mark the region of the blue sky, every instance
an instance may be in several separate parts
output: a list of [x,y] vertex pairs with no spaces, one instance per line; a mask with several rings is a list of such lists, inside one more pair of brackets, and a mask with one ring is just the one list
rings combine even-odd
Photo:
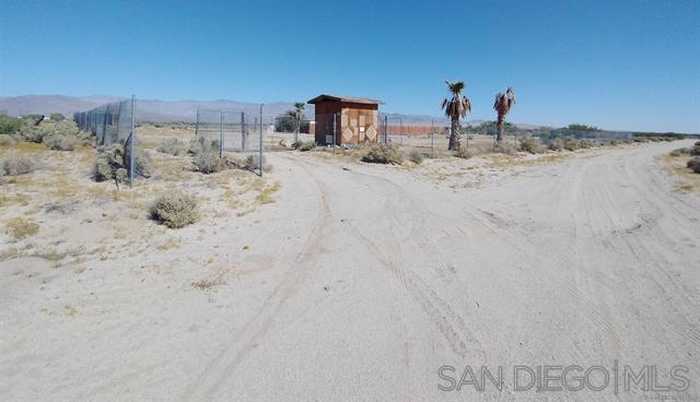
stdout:
[[446,94],[444,80],[464,80],[473,105],[472,119],[493,119],[492,100],[495,93],[510,85],[515,88],[519,100],[510,117],[511,121],[560,125],[577,122],[613,129],[700,131],[700,0],[607,1],[364,1],[184,1],[60,1],[4,0],[0,24],[0,97],[28,94],[102,95],[136,95],[140,98],[213,100],[220,99],[260,102],[307,100],[321,92],[383,99],[383,111],[440,115],[439,103]]

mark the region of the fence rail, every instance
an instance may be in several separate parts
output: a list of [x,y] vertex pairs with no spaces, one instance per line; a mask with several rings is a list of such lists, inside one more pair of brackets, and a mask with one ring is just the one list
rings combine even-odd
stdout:
[[256,161],[258,173],[262,177],[264,160],[263,128],[264,124],[263,117],[263,105],[260,105],[258,114],[237,110],[227,110],[197,109],[195,115],[195,137],[204,138],[213,143],[218,144],[219,154],[222,158],[225,152],[236,152],[245,154]]
[[135,123],[135,99],[133,95],[130,100],[123,101],[106,104],[85,112],[78,112],[74,114],[74,120],[80,129],[84,131],[88,131],[95,135],[97,147],[115,144],[119,144],[123,146],[128,159],[126,163],[130,187],[132,185],[135,175],[135,142],[136,138]]

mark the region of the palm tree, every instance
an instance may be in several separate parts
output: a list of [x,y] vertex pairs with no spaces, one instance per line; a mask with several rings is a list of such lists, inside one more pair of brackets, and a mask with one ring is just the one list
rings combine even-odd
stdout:
[[456,82],[445,81],[451,94],[451,98],[445,98],[442,103],[442,109],[444,109],[446,116],[451,119],[451,125],[448,149],[451,150],[459,150],[460,146],[460,139],[458,135],[459,123],[460,118],[464,118],[471,110],[471,101],[466,97],[461,95],[461,93],[464,89],[465,85],[463,81],[454,81]]
[[496,95],[494,103],[494,110],[497,111],[497,143],[501,143],[503,141],[504,125],[506,115],[508,114],[512,106],[515,104],[516,100],[515,94],[511,87],[508,87],[505,93],[501,92]]

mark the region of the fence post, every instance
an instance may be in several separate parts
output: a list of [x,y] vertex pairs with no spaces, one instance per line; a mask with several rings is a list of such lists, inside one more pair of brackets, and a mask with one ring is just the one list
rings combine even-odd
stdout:
[[134,178],[135,168],[135,157],[134,152],[135,132],[135,97],[132,93],[131,104],[131,118],[129,149],[130,156],[129,157],[129,186],[132,187]]
[[260,117],[259,136],[259,162],[258,164],[260,177],[264,176],[263,175],[263,110],[264,104],[260,104],[259,119]]
[[241,148],[242,152],[245,152],[246,144],[246,139],[245,118],[245,112],[241,112]]
[[337,128],[337,113],[333,113],[333,152],[335,155],[337,140],[336,130]]
[[431,154],[432,158],[435,158],[435,142],[434,144],[435,135],[434,120],[431,120]]
[[388,130],[388,117],[386,114],[384,117],[384,143],[387,144],[389,143]]
[[224,157],[223,156],[224,143],[223,126],[223,111],[220,111],[220,118],[219,135],[220,139],[219,148],[220,158]]
[[[107,117],[107,113],[109,109],[108,105],[103,109],[102,120],[102,132],[103,142],[105,141],[106,135]],[[109,141],[109,145],[113,144],[112,143],[112,139],[110,136]]]
[[199,107],[197,107],[196,112],[195,129],[195,138],[199,137],[198,136],[199,118]]
[[295,134],[294,141],[295,143],[298,142],[298,141],[300,130],[302,119],[302,115],[297,112],[297,123],[295,129]]

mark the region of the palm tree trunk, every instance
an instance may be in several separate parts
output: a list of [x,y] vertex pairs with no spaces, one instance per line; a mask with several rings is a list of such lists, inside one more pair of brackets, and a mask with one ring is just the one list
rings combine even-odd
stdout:
[[501,144],[503,140],[504,130],[504,116],[499,113],[497,123],[497,135],[496,140],[497,138],[497,143]]
[[458,119],[453,118],[451,122],[450,135],[448,147],[448,150],[459,150],[460,144],[460,143],[457,131],[458,131]]

